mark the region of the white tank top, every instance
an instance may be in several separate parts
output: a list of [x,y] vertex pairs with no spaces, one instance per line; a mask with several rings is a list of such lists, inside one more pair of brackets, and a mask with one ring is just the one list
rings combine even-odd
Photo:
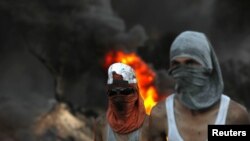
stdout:
[[[114,132],[110,126],[111,125],[107,124],[107,141],[117,141],[116,137],[116,133],[114,133]],[[128,141],[139,141],[139,130],[141,129],[138,129],[130,133],[128,133],[128,137],[129,137]]]
[[[168,141],[184,141],[180,135],[177,128],[175,119],[174,110],[174,98],[175,94],[169,95],[165,102],[166,106],[168,121]],[[227,96],[223,94],[222,93],[220,104],[219,111],[216,119],[215,124],[225,124],[227,115],[228,108],[229,106],[230,98]]]

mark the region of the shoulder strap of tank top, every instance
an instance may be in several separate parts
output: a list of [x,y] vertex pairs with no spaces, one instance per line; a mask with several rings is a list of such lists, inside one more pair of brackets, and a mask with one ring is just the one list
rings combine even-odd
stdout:
[[175,94],[173,94],[169,96],[168,97],[165,102],[167,115],[168,125],[168,141],[183,141],[183,140],[180,135],[177,128],[174,114],[174,98]]
[[230,98],[227,96],[223,94],[222,94],[220,102],[220,105],[217,117],[215,123],[216,124],[224,124],[226,123],[226,119],[229,105],[230,101]]

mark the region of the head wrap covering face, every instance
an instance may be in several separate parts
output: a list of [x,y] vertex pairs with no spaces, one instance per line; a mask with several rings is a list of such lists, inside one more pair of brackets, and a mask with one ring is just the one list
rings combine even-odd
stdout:
[[207,38],[205,34],[199,32],[191,31],[186,31],[177,36],[177,37],[174,41],[171,46],[170,53],[170,60],[172,61],[179,57],[187,57],[193,59],[201,64],[201,67],[187,66],[180,65],[174,68],[170,68],[169,73],[176,81],[176,88],[177,96],[184,105],[191,109],[197,110],[206,108],[211,106],[220,99],[221,93],[222,95],[224,85],[220,68],[216,55],[213,48]]
[[136,78],[134,70],[129,66],[125,64],[119,63],[114,63],[109,67],[108,72],[108,78],[107,85],[108,89],[111,89],[119,87],[126,88],[132,88],[135,90],[134,93],[127,95],[119,95],[109,96],[108,99],[108,108],[106,116],[109,124],[114,131],[121,134],[126,134],[138,129],[142,126],[146,114],[144,106],[142,97],[140,96]]

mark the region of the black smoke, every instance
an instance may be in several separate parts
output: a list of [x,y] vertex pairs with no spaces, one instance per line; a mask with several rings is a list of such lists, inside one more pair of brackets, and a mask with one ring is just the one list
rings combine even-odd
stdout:
[[37,117],[43,113],[49,111],[56,101],[68,103],[72,111],[79,110],[84,113],[89,113],[88,109],[104,110],[107,102],[105,93],[106,75],[106,71],[103,67],[104,61],[104,55],[111,50],[136,51],[139,46],[142,46],[146,38],[146,34],[144,28],[138,25],[128,29],[124,21],[116,15],[111,6],[109,0],[78,0],[74,1],[60,0],[53,1],[47,0],[36,0],[10,1],[4,0],[0,2],[1,24],[1,43],[1,58],[0,62],[1,66],[0,72],[1,82],[0,94],[1,98],[0,109],[1,109],[0,116],[0,140],[35,140],[31,134],[30,127]]
[[250,4],[249,0],[209,0],[174,0],[170,1],[164,0],[112,0],[76,0],[72,1],[64,0],[0,0],[0,7],[0,102],[0,138],[16,140],[33,140],[29,130],[29,126],[37,116],[49,110],[55,104],[57,79],[63,80],[63,97],[59,96],[59,100],[67,101],[75,109],[98,109],[105,110],[107,101],[105,93],[106,73],[102,66],[105,53],[110,50],[117,49],[137,52],[148,64],[152,65],[159,75],[157,85],[164,94],[164,83],[169,89],[173,86],[166,84],[171,81],[166,74],[169,64],[169,48],[176,35],[185,30],[196,30],[206,33],[210,39],[220,60],[225,82],[225,93],[250,108],[249,94],[250,78],[249,56],[250,52],[249,46],[250,42],[249,32],[250,28],[250,12],[249,8]]

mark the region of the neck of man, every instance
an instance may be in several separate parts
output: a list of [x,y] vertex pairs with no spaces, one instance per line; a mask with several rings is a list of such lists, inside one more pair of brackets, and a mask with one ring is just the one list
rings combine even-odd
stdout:
[[203,115],[209,112],[210,111],[218,110],[219,109],[220,101],[220,100],[216,102],[216,103],[209,107],[202,109],[194,110],[196,109],[191,109],[182,104],[182,102],[176,97],[175,96],[174,105],[177,110],[178,111],[182,112],[182,113],[187,115],[194,116]]

